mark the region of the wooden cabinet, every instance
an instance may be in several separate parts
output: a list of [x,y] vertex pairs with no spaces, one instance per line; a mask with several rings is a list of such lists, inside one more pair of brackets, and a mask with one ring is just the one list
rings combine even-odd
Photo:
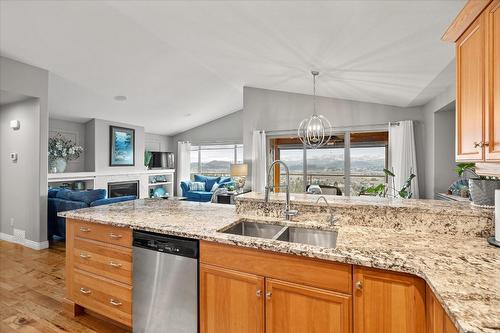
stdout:
[[257,333],[264,332],[264,278],[259,276],[235,271],[205,264],[200,264],[200,331],[203,333],[231,333],[235,332],[248,333]]
[[347,333],[351,332],[352,321],[351,320],[351,296],[326,290],[273,279],[266,279],[266,333],[296,332],[325,333]]
[[234,246],[224,245],[201,241],[200,246],[200,333],[251,332],[284,333],[348,333],[352,331],[352,265],[343,264],[289,255],[285,255]]
[[485,11],[484,17],[486,29],[485,33],[486,43],[486,80],[487,116],[485,122],[485,136],[488,143],[485,150],[485,160],[490,161],[500,161],[500,0],[495,0],[489,5]]
[[[456,161],[493,162],[500,162],[500,0],[470,0],[443,36],[444,40],[456,42],[456,128],[456,146]],[[500,166],[495,167],[479,167],[477,171],[486,170],[484,174],[496,175],[500,173]]]
[[455,327],[453,323],[449,318],[429,287],[426,287],[426,316],[427,322],[426,333],[458,333],[458,331]]
[[69,219],[66,219],[66,298],[64,302],[64,309],[71,315],[76,315],[86,308],[127,326],[132,326],[132,230],[128,228],[123,228]]
[[378,332],[395,333],[401,332],[414,333],[425,333],[425,282],[419,278],[410,275],[386,272],[374,269],[355,267],[353,276],[354,284],[354,333],[374,333]]
[[485,70],[485,33],[484,20],[477,20],[461,37],[456,44],[457,91],[456,117],[457,129],[457,160],[483,160],[484,156],[483,152],[485,104],[484,94]]

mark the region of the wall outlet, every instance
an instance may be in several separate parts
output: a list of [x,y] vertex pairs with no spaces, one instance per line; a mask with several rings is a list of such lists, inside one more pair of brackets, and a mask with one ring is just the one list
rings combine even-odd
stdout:
[[25,230],[17,229],[13,229],[13,234],[14,238],[13,241],[17,243],[23,244],[25,240]]
[[13,227],[14,225],[14,220],[15,220],[12,216],[10,219],[10,226]]
[[18,153],[14,152],[13,152],[9,154],[10,160],[13,162],[17,162],[18,158]]

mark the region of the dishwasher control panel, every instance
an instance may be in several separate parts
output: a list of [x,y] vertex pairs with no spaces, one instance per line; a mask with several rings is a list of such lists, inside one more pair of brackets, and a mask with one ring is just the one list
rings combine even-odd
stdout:
[[134,231],[133,246],[139,247],[159,252],[193,258],[198,258],[198,240],[184,238],[180,237],[163,235],[159,234],[140,231]]

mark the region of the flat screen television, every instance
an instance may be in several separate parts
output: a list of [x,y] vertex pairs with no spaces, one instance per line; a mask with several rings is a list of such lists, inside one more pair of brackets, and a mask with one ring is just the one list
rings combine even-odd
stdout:
[[151,169],[174,169],[175,167],[174,154],[173,152],[150,152],[152,153],[152,157],[148,167]]

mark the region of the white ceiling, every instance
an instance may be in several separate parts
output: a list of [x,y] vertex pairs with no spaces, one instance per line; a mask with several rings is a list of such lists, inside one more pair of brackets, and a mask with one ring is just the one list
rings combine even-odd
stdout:
[[[142,125],[150,132],[171,135],[241,109],[243,86],[248,86],[303,93],[311,93],[310,69],[319,69],[318,95],[401,106],[421,105],[442,91],[442,84],[430,85],[454,58],[453,45],[439,41],[443,31],[464,5],[465,0],[449,1],[378,1],[357,1],[105,1],[0,1],[0,54],[50,71],[49,108],[51,116],[82,119],[100,118]],[[116,95],[127,95],[128,101],[118,102],[112,98]]]

